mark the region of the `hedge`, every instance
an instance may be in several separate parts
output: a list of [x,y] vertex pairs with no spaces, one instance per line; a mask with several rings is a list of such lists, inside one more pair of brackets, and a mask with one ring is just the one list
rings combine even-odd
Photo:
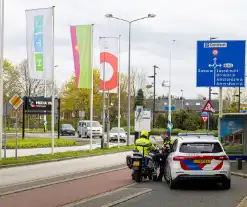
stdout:
[[[203,130],[189,131],[178,129],[172,129],[172,131],[171,135],[175,136],[179,134],[177,133],[188,132],[196,132],[201,133],[199,132],[204,133],[208,131]],[[167,132],[167,129],[161,128],[152,128],[150,134],[153,135],[159,135],[163,132]],[[214,133],[214,136],[218,137],[218,132],[219,131],[215,130],[210,131]],[[135,131],[134,132],[134,127],[131,127],[130,129],[130,133],[133,135]],[[124,128],[127,133],[128,131],[128,127],[122,127]]]
[[12,158],[4,158],[0,160],[0,167],[4,165],[14,164],[29,163],[33,163],[43,161],[52,161],[52,160],[56,161],[61,160],[67,158],[72,158],[85,157],[95,155],[101,155],[107,153],[113,153],[127,151],[134,149],[134,146],[132,145],[128,146],[124,146],[107,148],[108,149],[102,149],[98,148],[90,151],[91,150],[83,151],[76,151],[60,152],[52,154],[39,154],[30,156],[18,157],[18,159]]
[[[20,139],[19,137],[18,142],[18,148],[46,148],[51,147],[52,141],[51,139],[45,138],[30,138]],[[54,145],[56,146],[54,147],[62,147],[73,146],[77,146],[76,142],[75,140],[59,139],[55,139]],[[7,149],[15,149],[16,145],[16,140],[14,139],[7,139],[7,146],[6,144]],[[3,147],[4,149],[4,146]]]
[[225,150],[227,154],[244,154],[244,145],[239,144],[237,145],[230,145],[224,146],[224,150]]

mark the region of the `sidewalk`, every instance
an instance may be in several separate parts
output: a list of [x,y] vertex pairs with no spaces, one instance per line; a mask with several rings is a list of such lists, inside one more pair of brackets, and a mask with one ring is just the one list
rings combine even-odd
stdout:
[[242,162],[242,170],[238,170],[237,167],[236,161],[232,162],[231,163],[231,172],[242,173],[247,175],[247,164],[244,160],[244,162]]
[[[50,154],[51,152],[51,148],[30,148],[28,149],[18,149],[18,157],[25,156],[35,155],[40,154]],[[90,149],[90,145],[89,144],[87,145],[80,146],[66,147],[58,147],[54,148],[54,152],[60,152],[73,151],[88,150]],[[6,157],[15,157],[15,149],[7,149],[6,152]],[[96,143],[92,144],[92,149],[93,149],[101,147],[100,143]],[[116,143],[110,143],[110,147],[117,146],[118,144]],[[127,144],[121,143],[120,144],[122,146]],[[4,150],[2,150],[2,154],[4,154]]]
[[6,185],[17,184],[35,180],[43,179],[75,173],[82,172],[110,167],[115,166],[121,165],[125,165],[126,161],[126,156],[131,152],[120,152],[122,153],[117,153],[97,156],[82,158],[75,159],[62,161],[49,163],[44,163],[40,164],[23,166],[11,168],[0,169],[0,186],[2,187]]

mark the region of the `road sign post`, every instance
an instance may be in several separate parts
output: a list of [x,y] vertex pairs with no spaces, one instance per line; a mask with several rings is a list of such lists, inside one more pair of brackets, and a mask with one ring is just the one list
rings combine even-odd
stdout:
[[15,95],[9,100],[9,104],[13,107],[16,112],[16,125],[15,123],[16,131],[16,140],[15,153],[15,157],[17,160],[18,156],[18,111],[19,107],[23,104],[23,100],[17,95]]
[[198,41],[197,44],[197,87],[245,87],[245,41],[220,41]]
[[220,135],[220,120],[222,116],[223,103],[222,96],[223,98],[222,87],[245,87],[245,48],[246,40],[239,40],[235,41],[231,40],[227,41],[218,40],[214,41],[197,41],[197,84],[196,82],[197,87],[219,87],[219,109],[218,130]]

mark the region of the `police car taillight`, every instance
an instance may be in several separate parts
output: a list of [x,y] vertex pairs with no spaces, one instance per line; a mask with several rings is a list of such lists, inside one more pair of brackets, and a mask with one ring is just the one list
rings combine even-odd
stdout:
[[174,162],[175,161],[179,161],[186,160],[186,157],[184,156],[177,156],[173,157]]
[[229,160],[228,156],[224,155],[225,156],[215,156],[214,159],[217,160]]

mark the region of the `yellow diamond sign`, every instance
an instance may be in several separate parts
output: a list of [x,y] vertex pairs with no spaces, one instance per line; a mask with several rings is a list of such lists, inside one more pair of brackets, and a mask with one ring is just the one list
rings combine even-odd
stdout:
[[13,110],[16,110],[22,105],[23,101],[18,95],[14,95],[9,101],[10,105],[15,109]]

